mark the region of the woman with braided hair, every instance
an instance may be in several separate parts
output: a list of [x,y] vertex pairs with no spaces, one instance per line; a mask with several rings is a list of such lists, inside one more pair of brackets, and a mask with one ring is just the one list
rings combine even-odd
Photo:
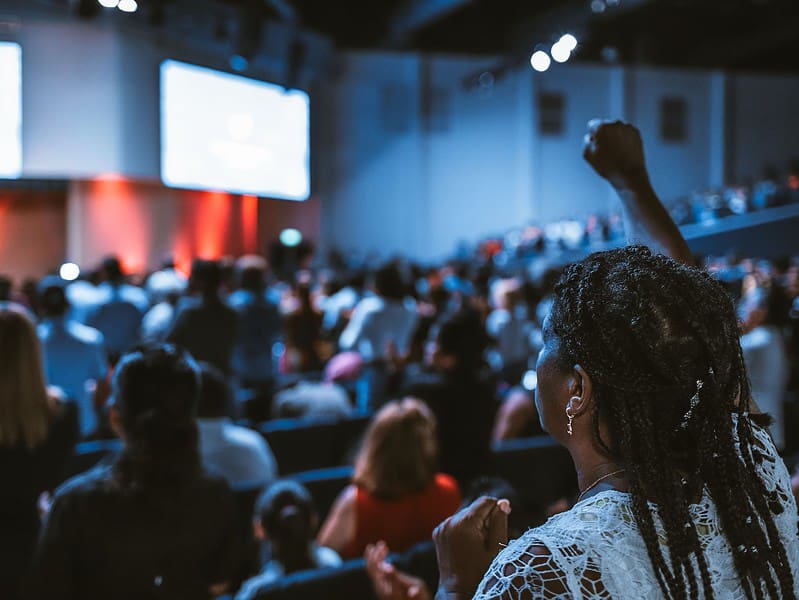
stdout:
[[[595,254],[567,268],[556,287],[552,311],[544,325],[544,346],[538,358],[536,402],[542,426],[571,452],[577,471],[580,493],[575,507],[507,543],[507,501],[484,497],[440,525],[435,532],[441,576],[438,598],[517,599],[701,598],[736,599],[796,598],[799,593],[799,550],[796,503],[791,495],[788,472],[778,455],[750,392],[739,341],[739,329],[732,302],[720,284],[703,272],[685,264],[691,259],[684,241],[649,185],[639,132],[629,124],[591,122],[584,155],[589,164],[618,190],[627,218],[628,234],[668,256],[639,245]],[[392,589],[399,595],[406,580],[387,568],[396,583]]]

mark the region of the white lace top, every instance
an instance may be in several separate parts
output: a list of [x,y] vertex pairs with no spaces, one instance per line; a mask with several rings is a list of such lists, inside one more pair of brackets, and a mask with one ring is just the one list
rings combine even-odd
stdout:
[[[475,600],[492,599],[515,600],[525,599],[578,600],[642,598],[651,599],[663,598],[643,540],[635,523],[629,494],[610,490],[601,492],[580,502],[567,512],[552,517],[543,525],[527,532],[499,553],[479,585]],[[769,492],[774,492],[784,510],[774,517],[794,578],[794,590],[799,596],[799,541],[797,537],[797,507],[791,491],[789,474],[766,431],[753,424],[753,430],[764,459],[757,468]],[[731,550],[721,530],[714,503],[706,494],[701,501],[690,508],[705,554],[715,597],[719,599],[741,600],[745,598],[733,562]]]

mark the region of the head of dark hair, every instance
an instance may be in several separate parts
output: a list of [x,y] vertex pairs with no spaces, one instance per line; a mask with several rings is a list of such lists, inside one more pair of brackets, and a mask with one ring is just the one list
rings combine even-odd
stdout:
[[112,283],[120,283],[124,278],[124,273],[119,258],[115,256],[109,256],[102,260],[101,270],[106,280]]
[[233,403],[232,389],[224,374],[210,363],[200,362],[200,390],[197,414],[198,418],[220,418],[228,415]]
[[195,259],[192,265],[191,276],[191,287],[198,292],[204,295],[212,295],[218,292],[222,282],[222,270],[218,261],[201,259]]
[[152,345],[139,348],[123,356],[116,369],[113,381],[113,402],[125,434],[125,447],[116,464],[117,479],[123,486],[148,490],[179,486],[193,480],[200,472],[196,418],[196,410],[200,386],[199,369],[189,354],[171,345]]
[[468,308],[464,308],[446,317],[437,325],[436,340],[440,352],[457,358],[456,369],[462,371],[473,371],[483,365],[484,354],[488,344],[488,338],[479,313],[475,310]]
[[4,275],[0,275],[0,301],[8,301],[10,298],[12,287],[12,280],[8,277]]
[[65,290],[65,282],[58,277],[54,276],[48,276],[41,281],[38,288],[39,307],[45,317],[58,317],[62,316],[66,313],[70,306]]
[[306,488],[296,481],[288,480],[279,480],[272,484],[260,495],[255,504],[254,517],[262,526],[272,546],[273,555],[283,566],[286,574],[316,566],[312,553],[312,545],[316,515],[311,496]]
[[[683,599],[698,597],[702,588],[705,598],[713,598],[708,567],[688,505],[706,489],[715,503],[723,532],[732,548],[733,560],[747,598],[778,597],[793,598],[793,582],[784,547],[779,538],[765,487],[755,468],[755,440],[747,410],[751,396],[739,341],[739,330],[733,304],[723,287],[707,273],[678,263],[639,245],[596,254],[567,268],[557,285],[549,326],[558,339],[559,357],[565,369],[581,364],[593,382],[593,432],[595,441],[612,459],[626,469],[634,517],[643,538],[658,581],[665,597]],[[662,550],[650,502],[656,505],[669,553]],[[599,423],[604,422],[610,439],[601,439]],[[699,401],[689,414],[692,396],[697,392]]]
[[401,300],[405,294],[405,289],[403,279],[399,269],[394,263],[388,263],[376,271],[374,278],[374,284],[377,294],[386,299]]

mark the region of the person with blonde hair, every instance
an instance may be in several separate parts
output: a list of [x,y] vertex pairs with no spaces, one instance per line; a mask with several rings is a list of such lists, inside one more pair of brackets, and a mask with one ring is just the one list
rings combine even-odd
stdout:
[[368,545],[382,539],[394,550],[401,552],[418,543],[429,539],[435,526],[458,509],[462,498],[457,483],[449,476],[437,472],[437,448],[434,417],[429,408],[419,400],[408,398],[389,403],[378,412],[365,435],[364,441],[356,459],[353,481],[338,498],[318,537],[318,544],[337,551],[345,559],[360,556]]
[[36,501],[42,493],[56,486],[78,435],[78,416],[75,403],[61,403],[57,394],[46,387],[40,345],[35,325],[22,307],[7,303],[0,307],[0,478],[3,482],[0,495],[0,597],[13,600],[20,594],[20,581],[33,554],[40,523]]

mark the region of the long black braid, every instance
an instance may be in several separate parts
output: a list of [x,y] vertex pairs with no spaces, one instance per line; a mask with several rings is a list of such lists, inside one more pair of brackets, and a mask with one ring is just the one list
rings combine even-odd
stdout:
[[[782,510],[776,499],[770,497],[755,468],[761,459],[748,414],[750,392],[739,341],[739,330],[732,301],[720,284],[703,271],[682,265],[639,245],[597,254],[567,268],[556,287],[550,325],[559,338],[564,365],[581,364],[593,379],[595,404],[593,427],[595,438],[608,454],[626,468],[634,515],[659,584],[666,598],[683,599],[698,597],[700,588],[705,598],[713,598],[708,565],[688,507],[707,492],[715,504],[746,598],[795,598],[791,570],[772,515]],[[605,422],[610,440],[601,439],[599,421]]]

